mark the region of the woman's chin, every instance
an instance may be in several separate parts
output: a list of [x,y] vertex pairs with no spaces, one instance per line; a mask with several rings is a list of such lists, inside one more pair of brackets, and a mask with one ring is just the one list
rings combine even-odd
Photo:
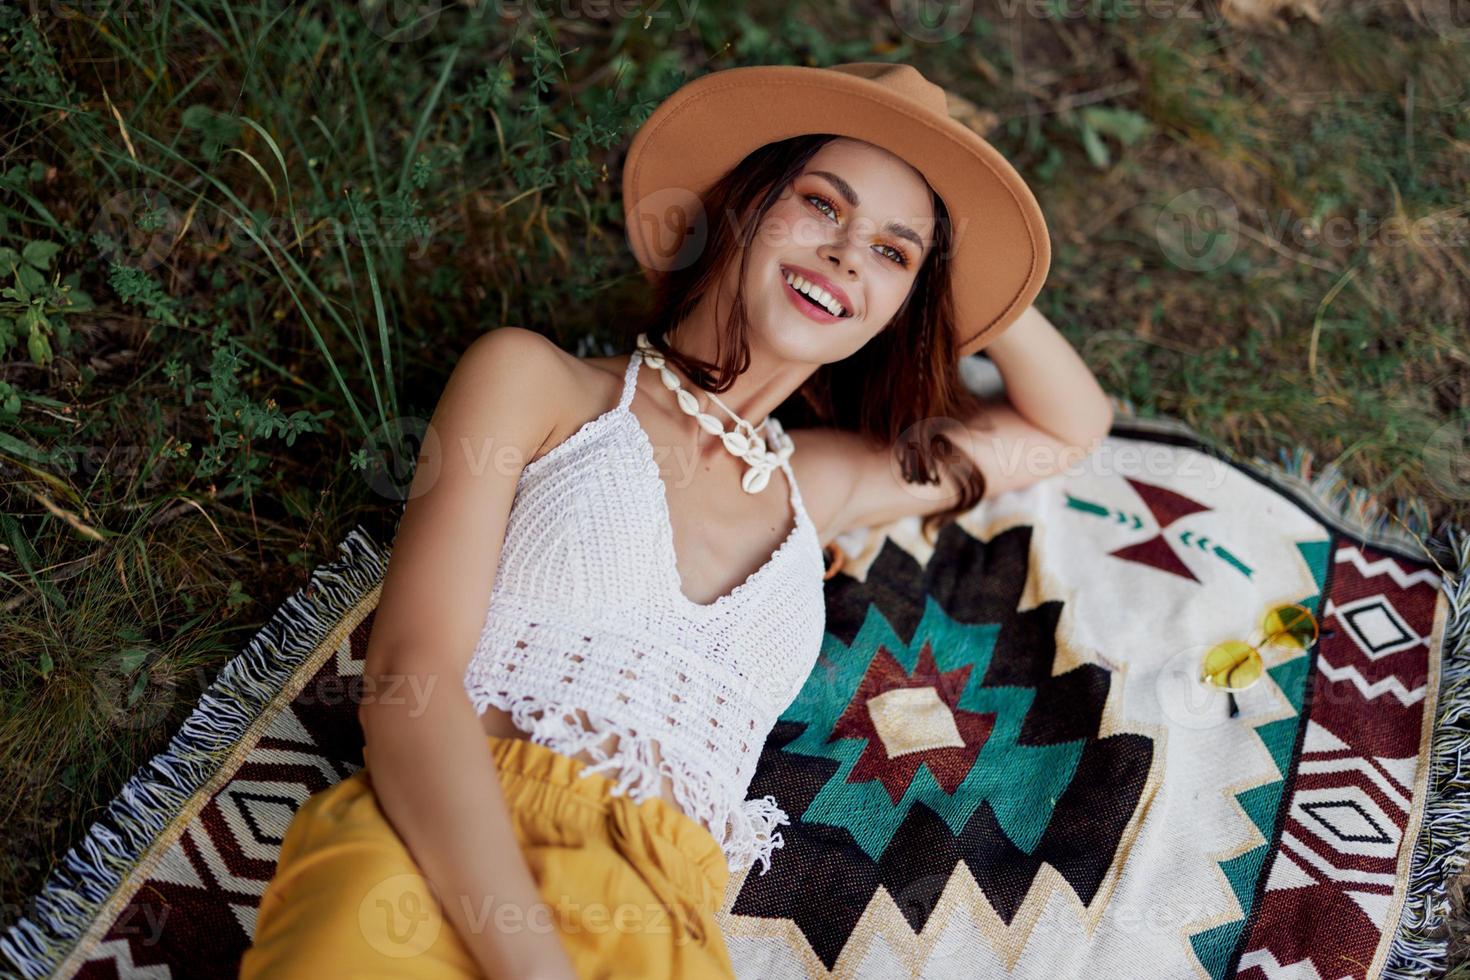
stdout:
[[830,341],[832,334],[824,325],[815,322],[788,307],[782,308],[778,307],[771,312],[765,321],[773,327],[768,338],[783,347],[807,349],[821,346],[824,339]]
[[778,356],[789,360],[818,365],[840,360],[862,346],[853,340],[853,332],[843,329],[850,320],[838,325],[818,324],[798,314],[792,314],[788,311],[779,311],[764,321],[770,329],[762,330],[752,322],[752,333],[760,333],[760,343]]

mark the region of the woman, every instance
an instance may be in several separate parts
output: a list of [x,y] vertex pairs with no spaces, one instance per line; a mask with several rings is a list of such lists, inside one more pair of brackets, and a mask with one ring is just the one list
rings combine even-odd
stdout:
[[[731,873],[770,863],[789,817],[774,797],[744,800],[762,743],[813,667],[823,637],[823,548],[844,530],[922,514],[927,532],[992,496],[1054,474],[1079,459],[1110,426],[1109,402],[1075,352],[1032,306],[1050,261],[1044,221],[1030,191],[994,148],[946,116],[944,93],[907,65],[860,63],[829,68],[763,67],[719,71],[680,88],[639,130],[625,164],[623,193],[631,247],[658,290],[656,309],[627,355],[574,359],[532,331],[502,327],[473,342],[455,369],[435,411],[377,607],[360,714],[367,740],[364,770],[307,800],[291,822],[241,975],[335,975],[731,977],[731,962],[715,921]],[[957,357],[984,347],[1003,373],[1006,396],[982,403],[959,380]],[[393,690],[432,692],[422,699],[387,696]]]

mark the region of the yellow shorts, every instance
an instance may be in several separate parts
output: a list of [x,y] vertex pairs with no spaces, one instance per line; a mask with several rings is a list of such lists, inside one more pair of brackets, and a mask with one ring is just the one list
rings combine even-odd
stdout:
[[[526,911],[486,901],[488,928],[556,929],[581,978],[734,978],[733,968],[714,915],[722,901],[729,874],[725,856],[709,830],[660,797],[641,802],[610,793],[615,782],[602,772],[578,775],[585,764],[527,740],[488,736],[516,835],[547,908]],[[311,797],[296,811],[283,840],[276,870],[259,903],[253,943],[241,961],[241,978],[479,977],[480,970],[435,899],[424,876],[376,803],[365,758],[365,768]]]

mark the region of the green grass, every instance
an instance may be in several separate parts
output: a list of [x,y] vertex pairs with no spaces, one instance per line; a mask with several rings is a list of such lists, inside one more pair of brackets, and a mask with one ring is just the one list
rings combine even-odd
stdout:
[[[1385,502],[1422,496],[1435,518],[1470,523],[1470,493],[1427,448],[1435,431],[1470,420],[1466,217],[1467,47],[1391,9],[1297,24],[1278,37],[1187,18],[1035,18],[981,4],[964,32],[939,44],[902,34],[883,4],[698,5],[687,27],[677,6],[667,16],[515,22],[449,5],[392,33],[365,4],[158,3],[45,5],[0,8],[0,155],[0,286],[24,286],[0,300],[0,610],[4,639],[0,766],[14,790],[3,807],[0,898],[6,926],[132,771],[163,747],[217,670],[358,521],[388,540],[398,504],[367,471],[398,419],[426,419],[457,355],[474,336],[504,323],[535,327],[580,354],[610,352],[619,316],[645,299],[621,226],[620,160],[640,121],[686,77],[735,64],[905,60],[997,117],[989,136],[1040,194],[1055,245],[1051,278],[1038,304],[1080,350],[1105,386],[1149,414],[1176,415],[1247,457],[1304,446]],[[1179,241],[1214,219],[1178,199],[1198,187],[1233,201],[1235,244],[1204,265],[1180,260]],[[1290,232],[1363,212],[1367,235],[1333,243]],[[1382,234],[1388,219],[1438,221],[1441,239],[1404,244]]]

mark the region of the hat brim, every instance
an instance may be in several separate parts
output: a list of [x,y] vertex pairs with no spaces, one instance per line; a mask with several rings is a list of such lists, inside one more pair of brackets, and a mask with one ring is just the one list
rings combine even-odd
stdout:
[[799,135],[823,131],[863,140],[892,152],[919,170],[944,202],[952,220],[953,293],[958,332],[957,357],[975,352],[1003,332],[1034,301],[1050,267],[1050,241],[1041,208],[1019,173],[989,142],[956,120],[916,112],[905,99],[870,79],[802,66],[750,66],[716,71],[688,83],[664,100],[639,129],[626,156],[622,180],[626,230],[631,249],[650,281],[695,261],[709,228],[699,198],[731,167],[760,145]]

